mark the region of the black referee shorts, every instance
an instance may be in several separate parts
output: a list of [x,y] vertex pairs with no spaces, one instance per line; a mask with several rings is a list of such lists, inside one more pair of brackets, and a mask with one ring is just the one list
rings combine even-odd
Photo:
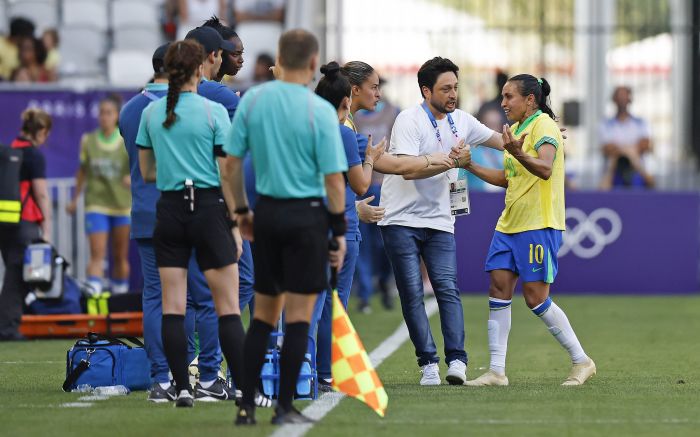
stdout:
[[163,192],[157,204],[155,229],[153,239],[157,267],[170,267],[187,268],[194,248],[197,261],[201,271],[228,266],[237,262],[236,246],[231,230],[231,223],[225,203],[219,189],[196,189],[195,194],[196,206],[194,214],[188,210],[187,201],[184,200],[184,191],[173,191]]
[[276,199],[261,195],[255,209],[253,257],[255,272],[254,291],[267,295],[276,296],[285,291],[302,294],[313,294],[320,293],[328,287],[328,237],[329,227],[327,210],[321,198],[295,199]]

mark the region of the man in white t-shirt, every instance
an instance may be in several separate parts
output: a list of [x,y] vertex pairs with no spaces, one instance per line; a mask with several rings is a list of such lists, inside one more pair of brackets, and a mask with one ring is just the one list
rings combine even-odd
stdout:
[[465,167],[470,162],[469,144],[482,144],[502,150],[501,135],[486,127],[469,114],[456,108],[458,81],[458,67],[448,59],[437,57],[424,63],[418,73],[418,82],[424,102],[401,112],[396,119],[392,132],[389,153],[398,156],[420,156],[438,152],[449,153],[455,161],[452,168],[426,165],[426,169],[407,175],[386,175],[382,186],[380,207],[385,208],[385,216],[379,223],[386,251],[394,271],[403,313],[422,373],[420,385],[439,385],[441,381],[438,364],[439,359],[423,303],[424,292],[419,261],[424,261],[438,303],[445,346],[445,360],[449,367],[446,378],[448,383],[461,385],[466,379],[467,354],[464,349],[465,338],[463,312],[456,276],[456,245],[454,235],[454,218],[451,213],[449,185],[457,179],[458,167]]

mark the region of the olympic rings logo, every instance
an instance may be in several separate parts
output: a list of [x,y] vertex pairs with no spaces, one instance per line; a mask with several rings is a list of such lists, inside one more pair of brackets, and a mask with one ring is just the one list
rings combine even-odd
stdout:
[[[595,210],[588,215],[580,209],[571,207],[566,209],[567,225],[567,231],[563,233],[563,242],[558,255],[562,257],[571,252],[580,258],[587,259],[591,259],[600,255],[606,246],[616,241],[622,233],[622,221],[619,215],[613,210],[609,208],[600,208]],[[593,245],[585,245],[581,244],[586,240]],[[605,228],[600,225],[606,221],[608,225]],[[572,221],[576,222],[572,227],[568,224]]]

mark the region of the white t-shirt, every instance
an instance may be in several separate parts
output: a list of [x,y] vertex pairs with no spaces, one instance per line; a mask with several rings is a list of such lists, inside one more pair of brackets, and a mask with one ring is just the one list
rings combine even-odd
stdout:
[[[450,213],[449,179],[457,180],[457,170],[455,169],[426,179],[406,180],[400,175],[386,175],[382,184],[380,206],[385,208],[385,216],[377,225],[398,225],[417,228],[427,228],[454,233],[454,218]],[[435,130],[428,116],[420,104],[400,112],[393,127],[388,154],[417,156],[440,152],[449,153],[451,148],[458,143],[459,139],[464,139],[466,144],[475,145],[484,143],[494,134],[492,130],[481,123],[471,115],[458,109],[451,114],[457,129],[457,139],[452,132],[447,117],[437,121],[442,143],[438,141]]]

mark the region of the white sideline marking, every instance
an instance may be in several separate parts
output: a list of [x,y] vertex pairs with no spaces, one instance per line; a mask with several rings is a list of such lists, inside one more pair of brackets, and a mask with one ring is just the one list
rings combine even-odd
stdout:
[[105,400],[109,398],[109,396],[103,395],[86,395],[88,396],[83,396],[77,399],[77,400],[81,402],[90,401],[100,401]]
[[66,408],[79,408],[92,407],[93,403],[92,403],[72,402],[74,403],[63,403],[59,405],[59,407]]
[[[379,366],[382,362],[396,351],[409,337],[408,331],[405,322],[402,322],[392,335],[387,338],[375,349],[369,355],[370,361],[375,368]],[[322,395],[303,410],[302,413],[315,421],[319,421],[339,404],[346,396],[344,393],[336,392],[329,392]],[[297,425],[285,425],[278,428],[270,437],[303,437],[313,426],[313,424],[301,424]],[[427,316],[430,317],[436,313],[438,308],[436,299],[433,297],[425,301],[425,308]]]

